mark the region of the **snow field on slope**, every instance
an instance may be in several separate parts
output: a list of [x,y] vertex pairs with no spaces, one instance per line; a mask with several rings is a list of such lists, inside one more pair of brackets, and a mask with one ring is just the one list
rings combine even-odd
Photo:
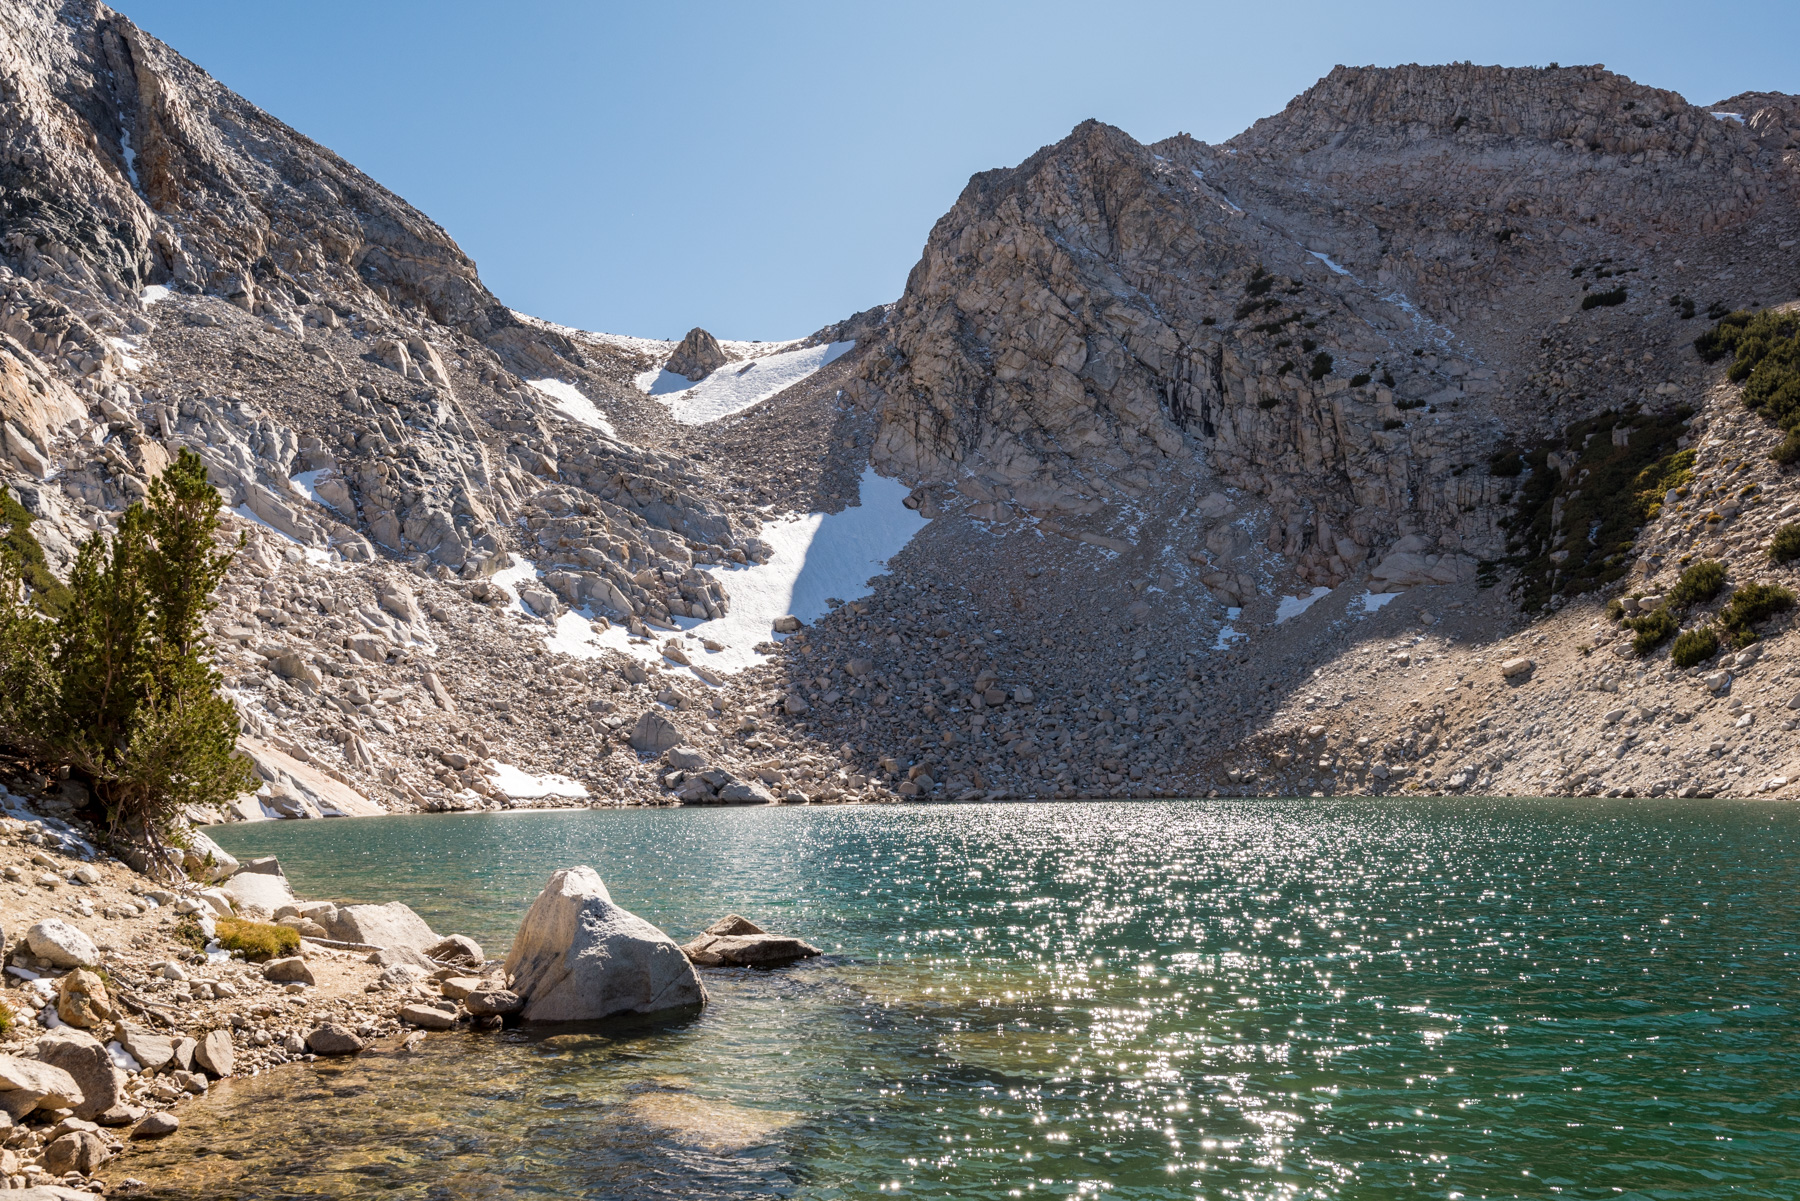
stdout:
[[614,427],[594,403],[583,394],[571,383],[553,378],[526,381],[531,387],[551,398],[555,409],[569,419],[597,430],[612,438],[618,438]]
[[697,384],[665,370],[646,371],[635,378],[639,389],[664,400],[676,422],[695,426],[737,413],[790,388],[855,347],[852,340],[763,355],[750,360],[726,363]]
[[[771,629],[776,618],[791,614],[809,623],[828,612],[827,599],[854,600],[870,594],[869,578],[885,573],[888,559],[900,551],[927,522],[901,503],[910,490],[865,468],[860,485],[861,503],[836,514],[813,513],[765,524],[759,536],[774,549],[764,564],[708,568],[723,583],[731,602],[730,612],[716,620],[675,619],[683,635],[657,630],[652,644],[630,642],[626,626],[616,623],[603,630],[581,612],[564,612],[546,638],[547,649],[576,658],[594,659],[607,648],[700,680],[694,672],[662,657],[660,647],[670,637],[677,637],[692,663],[720,675],[735,673],[767,659],[752,649],[757,643],[786,639]],[[518,585],[539,574],[530,563],[519,563],[492,578],[515,595],[514,608],[528,612],[516,599]],[[700,639],[712,639],[726,648],[716,652],[704,651]]]

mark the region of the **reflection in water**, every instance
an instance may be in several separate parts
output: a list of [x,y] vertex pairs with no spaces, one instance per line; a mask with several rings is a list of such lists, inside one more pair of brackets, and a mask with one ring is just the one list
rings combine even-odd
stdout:
[[682,937],[730,909],[827,947],[829,955],[776,973],[708,972],[713,1004],[697,1017],[665,1025],[432,1037],[417,1054],[282,1070],[183,1106],[183,1131],[117,1165],[169,1197],[994,1197],[1270,1198],[1399,1196],[1795,1197],[1800,1151],[1799,1055],[1790,1018],[1800,817],[1780,805],[1685,802],[1483,802],[1440,800],[622,812],[292,823],[221,830],[234,853],[278,853],[303,894],[413,903],[439,928],[470,932],[496,953],[552,868],[591,862],[619,901]]

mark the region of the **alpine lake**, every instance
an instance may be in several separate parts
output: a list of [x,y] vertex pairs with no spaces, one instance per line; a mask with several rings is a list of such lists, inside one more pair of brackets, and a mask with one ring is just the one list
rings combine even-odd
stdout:
[[825,956],[775,971],[704,971],[711,1004],[684,1019],[430,1036],[418,1052],[286,1066],[183,1105],[181,1131],[118,1164],[164,1198],[1134,1198],[1800,1198],[1800,811],[1782,802],[1452,799],[1279,800],[581,811],[255,823],[208,831],[236,856],[277,854],[299,896],[355,902],[405,901],[440,931],[471,934],[497,957],[552,869],[586,863],[599,871],[616,901],[683,940],[728,911],[825,948]]

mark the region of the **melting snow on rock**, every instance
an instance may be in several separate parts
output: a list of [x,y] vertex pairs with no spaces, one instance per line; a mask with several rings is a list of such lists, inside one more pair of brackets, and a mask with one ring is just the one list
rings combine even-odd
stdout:
[[696,385],[667,371],[645,372],[636,379],[639,389],[664,399],[676,421],[690,425],[703,424],[742,411],[798,383],[853,348],[854,341],[844,341],[764,355],[758,358],[726,363]]
[[1280,598],[1276,615],[1275,624],[1279,625],[1294,617],[1301,615],[1317,601],[1330,594],[1331,589],[1317,585],[1308,596],[1285,596]]
[[508,796],[517,799],[533,799],[547,797],[586,798],[589,794],[586,788],[575,780],[555,774],[533,775],[511,764],[494,761],[487,766],[487,773],[494,786]]
[[[908,493],[906,486],[865,469],[860,485],[861,503],[836,514],[813,513],[765,524],[759,535],[774,551],[763,564],[708,568],[723,582],[731,602],[730,612],[716,620],[675,619],[689,636],[679,640],[692,664],[719,674],[731,674],[765,660],[752,649],[759,642],[784,640],[786,635],[772,633],[774,619],[790,614],[808,623],[828,612],[828,599],[854,600],[872,593],[868,579],[886,572],[887,560],[904,547],[927,522],[901,503]],[[550,650],[580,658],[596,658],[603,648],[621,651],[645,661],[679,668],[661,656],[661,643],[668,635],[660,633],[654,643],[632,642],[622,624],[600,629],[582,614],[564,613],[545,643]],[[537,573],[530,564],[520,564],[492,578],[515,592],[518,583]],[[715,640],[726,648],[716,652],[705,651],[699,639]]]
[[547,378],[527,381],[530,386],[551,398],[557,411],[570,419],[599,431],[610,437],[617,438],[614,427],[593,402],[584,395],[572,384],[558,379]]

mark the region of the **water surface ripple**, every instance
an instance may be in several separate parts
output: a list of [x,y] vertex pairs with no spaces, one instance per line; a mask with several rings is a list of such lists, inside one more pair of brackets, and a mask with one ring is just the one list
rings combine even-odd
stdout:
[[120,1164],[168,1197],[640,1198],[1087,1197],[1264,1199],[1350,1197],[1800,1198],[1800,1047],[1794,1018],[1800,813],[1782,803],[1432,800],[1115,803],[957,807],[622,811],[252,824],[217,831],[234,854],[277,853],[304,896],[407,901],[441,930],[471,933],[497,954],[552,868],[591,863],[619,901],[682,938],[729,910],[823,945],[829,955],[785,972],[707,972],[713,1002],[699,1018],[670,1024],[433,1037],[423,1055],[291,1068],[227,1086],[186,1108],[182,1133]]

